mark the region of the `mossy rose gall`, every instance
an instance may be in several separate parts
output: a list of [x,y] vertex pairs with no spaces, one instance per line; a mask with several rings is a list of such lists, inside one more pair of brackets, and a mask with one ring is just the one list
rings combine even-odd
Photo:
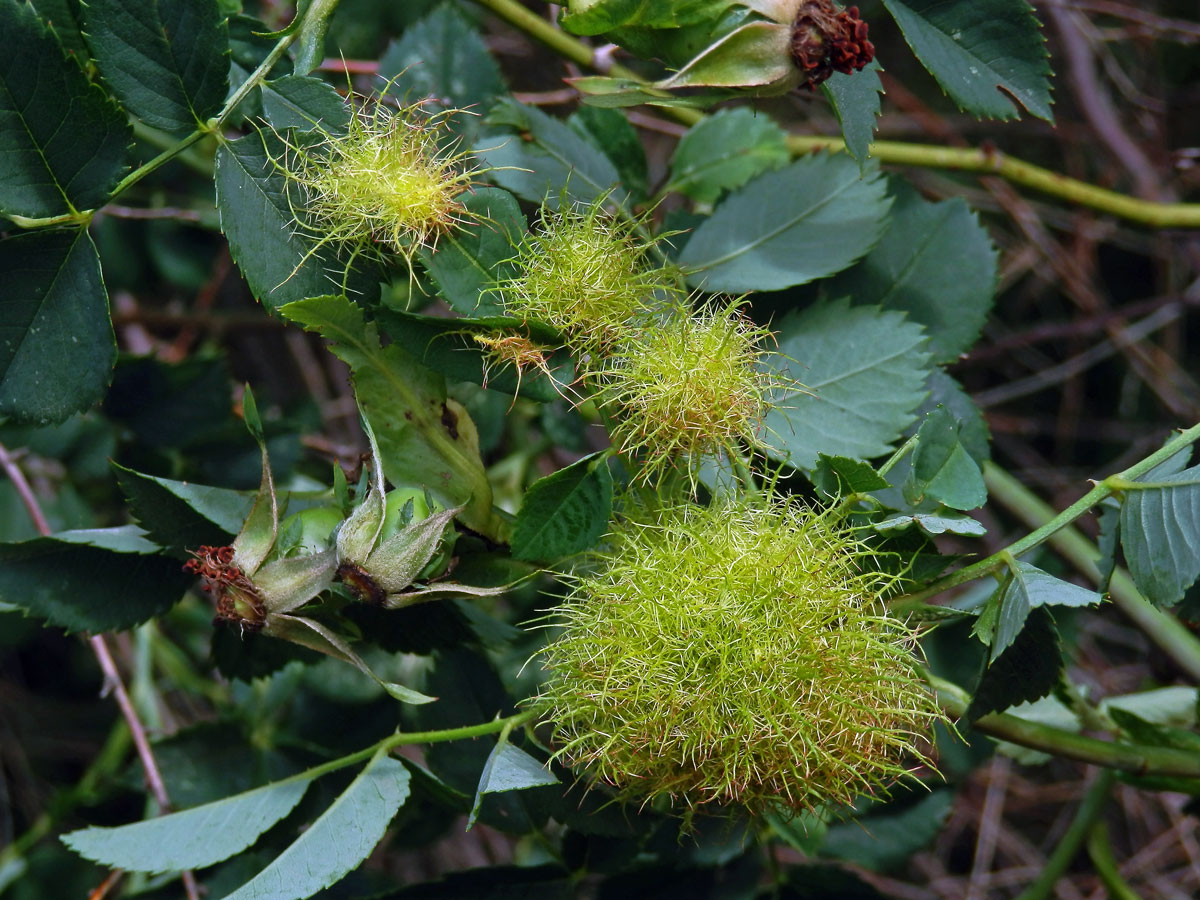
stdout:
[[861,793],[883,793],[925,757],[931,726],[943,717],[919,674],[914,631],[885,612],[878,600],[892,579],[878,572],[866,547],[832,515],[777,498],[762,506],[743,502],[671,508],[618,526],[590,572],[579,575],[558,616],[563,631],[542,651],[547,680],[535,702],[544,719],[552,723],[559,756],[632,801],[665,797],[690,807],[741,805],[755,812],[811,810],[850,803]]

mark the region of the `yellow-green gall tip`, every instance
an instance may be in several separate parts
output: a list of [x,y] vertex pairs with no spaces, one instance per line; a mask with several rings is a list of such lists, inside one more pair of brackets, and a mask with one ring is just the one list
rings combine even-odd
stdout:
[[831,515],[780,498],[758,507],[744,502],[670,508],[643,521],[619,525],[592,571],[578,576],[560,612],[562,631],[542,652],[547,681],[534,703],[551,724],[560,757],[632,801],[667,797],[688,807],[741,805],[757,813],[810,810],[850,803],[858,794],[883,792],[925,758],[932,724],[944,718],[919,673],[914,631],[882,610],[879,598],[891,580],[876,571],[864,544]]
[[652,243],[638,236],[638,224],[615,219],[604,210],[604,197],[584,207],[572,207],[564,198],[558,213],[543,207],[537,229],[520,244],[515,260],[522,274],[501,285],[506,312],[518,318],[543,322],[559,330],[575,348],[594,351],[606,348],[615,336],[645,316],[660,302],[655,295],[674,290],[671,272],[651,266],[646,257]]
[[330,134],[313,146],[290,144],[282,168],[286,177],[300,188],[300,227],[319,238],[318,244],[337,243],[367,255],[396,254],[409,260],[420,248],[432,249],[442,234],[472,218],[457,198],[471,185],[474,173],[468,162],[468,154],[445,150],[447,112],[429,116],[418,103],[395,110],[376,100],[354,111],[344,134]]
[[613,441],[622,452],[641,457],[640,480],[649,481],[679,457],[687,457],[690,466],[696,466],[702,456],[756,444],[776,381],[762,363],[772,334],[741,314],[735,302],[722,307],[710,307],[694,313],[682,307],[655,324],[629,333],[616,347],[600,377],[599,401],[613,413]]

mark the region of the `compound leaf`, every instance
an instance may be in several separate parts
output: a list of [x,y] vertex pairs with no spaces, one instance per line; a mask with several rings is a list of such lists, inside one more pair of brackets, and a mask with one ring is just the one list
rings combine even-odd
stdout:
[[88,0],[82,5],[85,37],[105,82],[128,110],[150,126],[172,132],[191,132],[220,109],[225,99],[228,86],[229,52],[228,28],[216,0]]
[[85,229],[31,231],[0,241],[0,267],[5,287],[0,296],[0,416],[10,416],[17,421],[41,424],[58,423],[102,400],[117,354],[97,249]]
[[92,827],[68,833],[61,839],[73,850],[86,858],[114,868],[153,873],[202,868],[229,858],[253,844],[260,835],[294,809],[305,793],[312,778],[295,777],[186,810],[120,827]]
[[89,82],[75,60],[65,58],[61,46],[28,4],[11,0],[0,4],[0,32],[5,38],[5,51],[0,62],[0,212],[28,217],[46,217],[101,207],[123,171],[130,130],[125,115],[100,87]]
[[867,459],[883,454],[914,418],[913,411],[922,402],[929,363],[922,329],[899,314],[870,307],[850,307],[847,301],[824,302],[785,317],[779,325],[779,356],[772,362],[783,378],[795,381],[795,386],[778,390],[772,400],[774,407],[766,419],[768,453],[799,468],[812,468],[819,454]]

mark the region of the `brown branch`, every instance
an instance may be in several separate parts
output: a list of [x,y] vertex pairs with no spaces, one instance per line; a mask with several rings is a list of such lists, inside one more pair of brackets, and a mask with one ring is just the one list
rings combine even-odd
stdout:
[[[127,724],[144,770],[147,783],[162,813],[169,811],[171,805],[168,793],[144,727],[121,679],[120,673],[106,643],[101,635],[93,635],[87,639],[104,675],[104,688],[101,695],[112,693]],[[0,466],[15,487],[37,531],[44,537],[50,536],[52,532],[47,519],[23,472],[5,446],[0,443]],[[193,874],[185,870],[181,875],[188,900],[199,900],[199,889]],[[101,887],[106,892],[111,883],[107,880]]]

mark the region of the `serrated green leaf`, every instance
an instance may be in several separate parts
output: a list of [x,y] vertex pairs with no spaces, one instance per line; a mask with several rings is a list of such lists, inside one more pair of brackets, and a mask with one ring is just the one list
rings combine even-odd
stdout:
[[485,794],[505,792],[558,784],[559,780],[544,765],[524,751],[504,739],[498,742],[489,755],[480,778],[471,812],[468,817],[467,828],[471,828],[477,819]]
[[125,115],[99,86],[89,83],[76,60],[65,58],[61,47],[28,4],[11,0],[0,4],[0,34],[5,35],[5,51],[0,62],[0,213],[43,218],[102,206],[124,170],[126,150],[132,136]]
[[359,262],[352,266],[329,246],[314,254],[314,239],[297,227],[286,185],[273,160],[282,160],[285,148],[280,139],[268,130],[221,144],[216,161],[216,191],[222,229],[229,240],[230,251],[258,300],[271,309],[291,301],[342,291],[344,277],[346,290],[368,302],[378,297],[378,278],[373,266]]
[[264,83],[260,86],[263,114],[277,131],[293,128],[303,131],[318,129],[326,133],[341,134],[346,130],[351,116],[350,108],[331,85],[320,79],[306,76],[286,75]]
[[891,485],[870,464],[860,460],[834,455],[819,453],[813,481],[827,496],[836,496],[887,489]]
[[189,132],[205,122],[222,107],[228,87],[229,43],[227,26],[215,0],[89,0],[82,4],[85,37],[103,79],[128,110],[150,126],[172,132]]
[[526,218],[513,194],[498,188],[484,187],[473,190],[463,201],[463,206],[472,214],[480,216],[480,220],[440,236],[434,251],[423,247],[418,252],[419,258],[436,282],[444,299],[459,314],[473,317],[503,314],[503,306],[496,288],[498,283],[517,276],[514,245],[521,240],[528,227]]
[[634,203],[640,202],[646,198],[648,190],[648,174],[645,150],[637,131],[622,112],[597,106],[582,106],[568,118],[568,125],[608,156],[618,171],[621,183]]
[[545,202],[551,209],[556,209],[563,195],[581,203],[589,203],[611,191],[613,202],[624,202],[625,192],[619,188],[619,172],[608,157],[564,123],[534,108],[506,99],[497,103],[486,119],[488,125],[497,127],[479,138],[476,154],[493,170],[488,174],[491,180],[522,198],[537,203]]
[[818,304],[785,317],[778,327],[779,356],[768,362],[804,388],[779,390],[772,399],[774,407],[766,418],[768,453],[799,468],[811,468],[820,453],[866,460],[883,454],[913,419],[913,411],[921,401],[929,365],[922,329],[899,314],[868,307],[850,307],[846,300]]
[[460,517],[470,528],[497,538],[505,528],[491,510],[491,489],[478,450],[478,436],[466,410],[446,397],[445,378],[423,367],[397,344],[381,347],[376,325],[366,323],[360,310],[345,297],[327,296],[292,303],[279,310],[284,317],[320,334],[333,343],[332,351],[351,367],[359,404],[374,425],[386,473],[398,482],[425,486],[448,507],[468,503]]
[[566,349],[555,350],[546,361],[554,381],[534,365],[528,365],[519,377],[511,365],[496,365],[489,360],[483,347],[471,338],[471,334],[526,334],[549,349],[558,344],[560,339],[553,331],[511,317],[499,316],[465,319],[418,315],[381,309],[376,316],[377,321],[389,337],[401,346],[419,362],[444,375],[452,382],[473,382],[507,394],[518,394],[525,397],[543,402],[553,402],[575,381],[575,367]]
[[62,837],[63,842],[81,856],[107,866],[131,871],[157,873],[202,868],[229,858],[253,844],[261,834],[289,813],[299,803],[312,779],[301,775],[183,811],[119,827],[92,827],[71,832]]
[[325,812],[308,827],[293,844],[249,882],[227,896],[224,900],[302,900],[335,883],[359,865],[370,853],[382,837],[389,823],[409,796],[410,774],[401,762],[381,753],[374,758]]
[[948,3],[943,0],[882,0],[899,25],[910,48],[959,107],[980,116],[1005,119],[1020,115],[1012,97],[1033,115],[1053,123],[1049,77],[1051,73],[1039,23],[1028,0],[976,0]]
[[14,421],[41,424],[57,423],[101,400],[112,373],[116,350],[97,250],[84,229],[28,232],[0,241],[0,267],[5,285],[0,297],[0,416],[10,416]]
[[873,61],[860,72],[850,74],[835,72],[821,86],[840,124],[847,150],[862,166],[866,162],[877,125],[877,121],[880,111],[880,96],[884,91],[878,74],[882,70],[877,61]]
[[1169,606],[1179,602],[1200,574],[1200,465],[1163,475],[1170,470],[1159,467],[1142,478],[1145,485],[1125,491],[1120,516],[1120,538],[1129,570],[1139,590],[1157,606]]
[[967,720],[972,722],[991,712],[1002,711],[1017,704],[1037,700],[1047,695],[1058,682],[1063,667],[1058,632],[1048,611],[1043,606],[1030,611],[1023,627],[1011,645],[986,668],[966,713]]
[[1025,562],[1018,560],[1010,564],[1010,575],[1001,593],[1000,614],[995,635],[991,642],[991,658],[993,662],[1013,643],[1024,626],[1030,611],[1042,606],[1082,607],[1098,604],[1104,599],[1100,594],[1057,578]]
[[81,58],[87,54],[87,47],[80,30],[78,1],[70,0],[29,0],[39,15],[51,28],[54,34],[65,49]]
[[463,16],[456,4],[446,2],[407,28],[400,40],[391,43],[379,61],[379,75],[388,81],[387,93],[410,102],[423,98],[431,98],[435,108],[467,110],[470,114],[453,116],[450,123],[455,132],[469,140],[478,131],[481,114],[486,112],[496,98],[506,92],[506,84],[500,70],[476,28]]
[[931,371],[926,387],[930,394],[918,413],[925,413],[939,406],[946,407],[959,424],[959,439],[973,459],[981,465],[990,458],[990,436],[987,424],[981,411],[959,382],[938,366]]
[[1116,568],[1117,561],[1116,557],[1120,533],[1121,503],[1115,498],[1109,497],[1102,500],[1099,509],[1097,547],[1101,556],[1096,562],[1099,575],[1097,590],[1102,593],[1108,593],[1111,580]]
[[689,129],[680,140],[671,161],[671,179],[664,191],[671,190],[683,193],[702,203],[714,203],[724,191],[740,187],[756,175],[784,166],[790,161],[785,132],[767,116],[742,107],[717,111]]
[[976,520],[962,513],[942,507],[929,512],[920,511],[895,515],[874,524],[873,528],[881,533],[891,533],[905,530],[915,525],[930,536],[937,536],[948,533],[963,536],[978,537],[986,534],[986,528]]
[[[71,631],[97,632],[127,629],[165,611],[182,597],[190,578],[183,573],[177,560],[147,553],[147,542],[110,535],[120,543],[105,541],[102,535],[65,534],[0,545],[0,602],[11,603],[29,614]],[[123,547],[133,552],[116,552],[112,547]]]
[[778,290],[835,274],[868,252],[885,230],[890,199],[885,195],[885,183],[877,172],[862,178],[856,161],[844,154],[817,154],[800,159],[786,168],[760,175],[726,198],[689,239],[678,261],[688,272],[689,283],[710,291]]
[[613,483],[606,457],[600,454],[592,454],[534,483],[526,493],[513,532],[512,546],[514,557],[528,561],[557,559],[588,549],[605,533],[612,510]]
[[864,818],[859,822],[836,824],[830,827],[820,849],[820,856],[848,861],[876,871],[885,871],[905,863],[912,854],[929,844],[940,832],[954,805],[954,791],[940,790],[932,792],[901,811],[884,810]]
[[119,485],[135,518],[159,546],[179,553],[203,544],[218,545],[227,543],[240,529],[255,502],[253,493],[171,480],[140,473],[113,463]]
[[828,288],[830,296],[849,295],[866,303],[906,312],[910,318],[926,327],[935,361],[942,363],[952,362],[975,342],[992,305],[997,277],[997,251],[975,215],[960,197],[937,203],[928,202],[905,182],[894,178],[890,182],[895,199],[888,229],[874,248],[857,265],[833,279]]
[[986,502],[987,492],[979,466],[965,448],[959,437],[960,426],[954,415],[944,408],[938,406],[926,416],[917,434],[917,444],[913,458],[913,466],[905,488],[905,495],[915,506],[927,498],[936,500],[954,509],[964,511],[978,508]]

